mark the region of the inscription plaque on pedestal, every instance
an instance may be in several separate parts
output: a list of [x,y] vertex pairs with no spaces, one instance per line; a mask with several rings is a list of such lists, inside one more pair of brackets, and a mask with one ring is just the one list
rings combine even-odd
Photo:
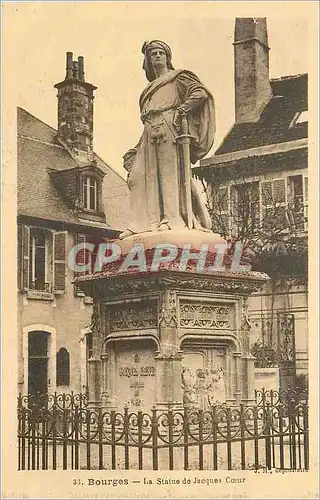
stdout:
[[122,341],[117,342],[115,351],[116,353],[116,392],[118,401],[121,406],[126,405],[134,411],[144,410],[151,407],[154,402],[155,384],[156,377],[154,357],[155,353],[155,347],[152,341],[146,340],[142,340],[143,346],[139,346],[139,341],[130,341],[126,342]]

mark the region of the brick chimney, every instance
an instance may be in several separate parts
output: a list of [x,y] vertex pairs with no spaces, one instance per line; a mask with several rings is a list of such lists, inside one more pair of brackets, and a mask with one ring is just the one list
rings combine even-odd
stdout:
[[272,92],[269,77],[269,53],[267,27],[266,18],[236,18],[234,38],[235,76],[235,119],[236,123],[257,122],[264,108],[272,96]]
[[86,161],[86,156],[89,161],[92,156],[93,146],[93,107],[94,91],[98,88],[86,82],[85,83],[84,62],[84,58],[80,55],[77,60],[73,60],[73,52],[67,52],[66,57],[66,76],[64,81],[57,83],[54,87],[58,89],[58,139],[66,145],[70,151],[79,156],[79,159]]

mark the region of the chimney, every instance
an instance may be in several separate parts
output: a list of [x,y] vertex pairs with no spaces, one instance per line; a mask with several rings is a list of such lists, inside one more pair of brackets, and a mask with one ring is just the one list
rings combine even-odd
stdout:
[[64,80],[54,86],[58,91],[58,139],[64,143],[68,148],[78,155],[81,160],[86,161],[92,159],[93,145],[93,109],[94,91],[97,87],[85,82],[84,63],[84,57],[79,55],[78,60],[73,60],[73,52],[67,52],[66,57],[66,75]]
[[257,122],[264,108],[272,96],[272,92],[269,77],[269,51],[266,18],[236,18],[234,38],[235,76],[235,119],[236,123],[240,123]]

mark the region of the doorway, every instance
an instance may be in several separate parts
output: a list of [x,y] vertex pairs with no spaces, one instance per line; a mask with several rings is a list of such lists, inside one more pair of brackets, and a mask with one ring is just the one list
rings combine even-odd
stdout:
[[28,336],[28,395],[38,396],[47,394],[48,388],[48,342],[49,336],[48,332],[42,331],[31,331]]

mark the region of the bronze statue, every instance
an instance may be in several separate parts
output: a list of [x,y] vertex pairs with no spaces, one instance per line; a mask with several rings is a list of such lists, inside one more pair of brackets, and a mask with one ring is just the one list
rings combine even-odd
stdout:
[[140,96],[140,111],[144,129],[138,145],[124,155],[124,166],[128,172],[128,185],[130,193],[132,219],[127,230],[120,236],[123,238],[132,234],[146,231],[175,229],[183,227],[211,230],[211,220],[198,192],[195,181],[191,177],[191,165],[208,153],[213,143],[215,129],[214,102],[211,94],[194,73],[187,70],[175,70],[172,64],[171,48],[162,41],[155,40],[151,42],[145,42],[142,48],[144,56],[143,68],[150,83]]

